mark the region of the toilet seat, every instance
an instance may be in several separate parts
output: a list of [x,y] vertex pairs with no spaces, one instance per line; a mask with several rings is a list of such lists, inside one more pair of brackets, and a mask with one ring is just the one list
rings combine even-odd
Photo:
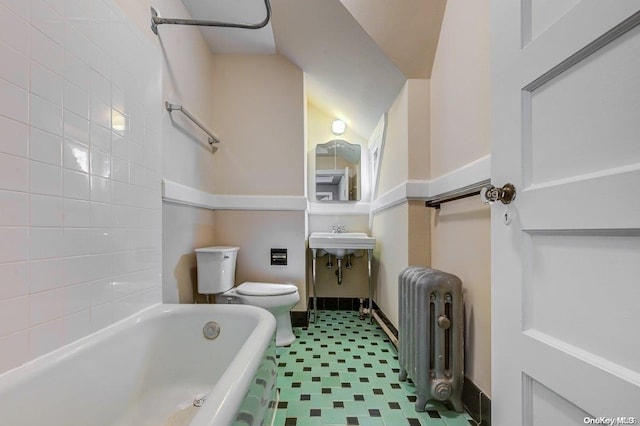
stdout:
[[236,290],[239,294],[249,296],[273,296],[290,294],[297,291],[297,286],[290,284],[278,284],[268,283],[246,282],[236,287]]

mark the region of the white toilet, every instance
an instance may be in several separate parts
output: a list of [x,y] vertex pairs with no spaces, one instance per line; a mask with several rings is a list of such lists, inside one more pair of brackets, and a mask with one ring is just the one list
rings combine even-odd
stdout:
[[218,303],[240,303],[262,307],[272,313],[276,320],[276,346],[289,346],[295,339],[292,329],[290,311],[298,302],[300,298],[297,287],[291,284],[245,282],[234,288],[235,277],[236,259],[239,247],[220,246],[196,249],[198,281],[198,293],[207,295],[214,294]]

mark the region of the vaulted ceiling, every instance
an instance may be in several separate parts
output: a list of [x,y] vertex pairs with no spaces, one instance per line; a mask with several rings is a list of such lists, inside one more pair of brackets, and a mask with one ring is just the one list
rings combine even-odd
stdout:
[[[212,52],[223,54],[281,54],[304,70],[308,100],[329,114],[344,119],[352,129],[367,139],[381,116],[390,106],[407,78],[429,78],[437,45],[446,0],[271,0],[273,14],[270,24],[259,30],[249,30],[201,27],[201,31]],[[182,0],[192,17],[198,19],[251,23],[260,22],[265,16],[264,0],[210,0]]]

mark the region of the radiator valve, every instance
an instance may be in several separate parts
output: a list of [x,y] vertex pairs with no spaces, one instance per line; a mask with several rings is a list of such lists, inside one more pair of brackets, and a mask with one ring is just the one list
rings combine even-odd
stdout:
[[441,315],[440,317],[439,315],[437,322],[440,327],[446,330],[446,329],[450,328],[451,324],[451,320],[446,316],[445,315]]

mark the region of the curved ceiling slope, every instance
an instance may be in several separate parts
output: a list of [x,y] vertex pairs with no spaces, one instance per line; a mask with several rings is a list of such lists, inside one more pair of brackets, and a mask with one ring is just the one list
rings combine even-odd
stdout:
[[407,78],[430,78],[446,4],[446,0],[403,0],[402,2],[385,0],[340,0],[359,23],[392,61],[394,62]]
[[278,52],[300,67],[305,73],[306,88],[309,101],[329,114],[343,119],[358,134],[367,139],[382,115],[390,106],[404,84],[405,78],[398,68],[387,57],[339,0],[272,0],[274,35]]
[[[199,27],[212,53],[220,54],[270,54],[279,53],[302,69],[305,74],[306,92],[310,102],[327,113],[345,120],[350,128],[367,140],[382,115],[389,108],[405,82],[405,76],[362,27],[340,0],[271,0],[272,19],[269,25],[259,30],[249,30],[207,27]],[[182,0],[190,15],[195,19],[252,23],[261,21],[264,17],[264,0]]]

